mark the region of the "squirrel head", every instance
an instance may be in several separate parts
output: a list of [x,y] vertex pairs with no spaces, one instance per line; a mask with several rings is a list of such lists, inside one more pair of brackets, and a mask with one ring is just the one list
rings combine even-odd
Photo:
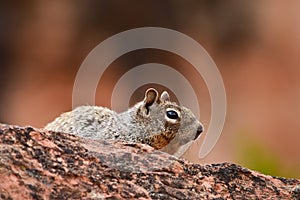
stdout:
[[[161,149],[167,146],[172,140],[172,149],[178,149],[182,146],[198,138],[203,130],[203,126],[197,119],[194,115],[191,110],[185,107],[177,105],[175,102],[171,102],[169,94],[165,90],[160,96],[155,89],[149,88],[145,93],[144,100],[136,105],[137,111],[136,120],[142,123],[142,127],[144,128],[144,134],[150,134],[149,137],[146,137],[148,141],[143,141],[156,149]],[[165,150],[168,152],[174,154],[174,152],[169,152],[169,150]]]

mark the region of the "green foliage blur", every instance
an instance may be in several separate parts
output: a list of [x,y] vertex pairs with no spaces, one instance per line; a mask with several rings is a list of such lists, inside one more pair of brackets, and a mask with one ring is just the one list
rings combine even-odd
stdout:
[[[242,131],[238,134],[239,136],[235,141],[236,156],[239,163],[245,167],[262,173],[268,175],[282,177],[293,178],[300,177],[300,162],[299,165],[299,169],[289,167],[284,162],[281,156],[276,154],[272,149],[267,146],[263,142],[256,138],[254,134],[249,133],[249,131]],[[284,168],[286,170],[281,170]]]

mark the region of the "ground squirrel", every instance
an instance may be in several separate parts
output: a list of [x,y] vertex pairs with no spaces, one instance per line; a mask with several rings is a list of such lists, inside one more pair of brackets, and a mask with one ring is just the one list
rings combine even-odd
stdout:
[[[189,109],[170,101],[169,95],[165,90],[160,96],[155,89],[151,88],[146,91],[144,100],[138,103],[126,111],[121,113],[117,113],[107,108],[95,106],[80,106],[69,112],[63,113],[52,122],[46,125],[45,129],[48,130],[77,134],[79,136],[94,139],[102,139],[121,140],[131,142],[138,142],[148,144],[156,149],[160,149],[179,157],[183,153],[182,147],[189,143],[197,138],[203,130],[203,126]],[[164,148],[167,144],[169,148]]]

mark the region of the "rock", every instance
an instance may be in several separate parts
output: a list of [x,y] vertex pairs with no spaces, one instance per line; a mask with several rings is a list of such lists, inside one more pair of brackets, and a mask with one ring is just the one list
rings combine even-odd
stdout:
[[259,199],[300,199],[300,180],[267,176],[231,163],[210,164],[206,165],[193,164],[189,162],[155,150],[146,145],[120,142],[82,139],[70,134],[58,133],[41,130],[30,127],[23,127],[0,125],[0,199],[7,199],[123,199],[127,198],[142,199]]

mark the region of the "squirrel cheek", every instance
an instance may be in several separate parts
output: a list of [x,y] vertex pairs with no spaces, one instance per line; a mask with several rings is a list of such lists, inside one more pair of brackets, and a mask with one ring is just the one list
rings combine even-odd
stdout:
[[170,143],[171,139],[167,138],[164,134],[158,134],[156,135],[155,135],[151,138],[150,145],[151,146],[156,149],[159,150],[157,149],[161,149]]
[[166,121],[164,125],[165,126],[165,130],[162,132],[160,132],[152,136],[149,143],[150,143],[149,145],[156,149],[161,149],[169,144],[174,138],[175,137],[180,125],[181,124],[177,121],[174,125],[174,123],[169,123],[171,122]]

